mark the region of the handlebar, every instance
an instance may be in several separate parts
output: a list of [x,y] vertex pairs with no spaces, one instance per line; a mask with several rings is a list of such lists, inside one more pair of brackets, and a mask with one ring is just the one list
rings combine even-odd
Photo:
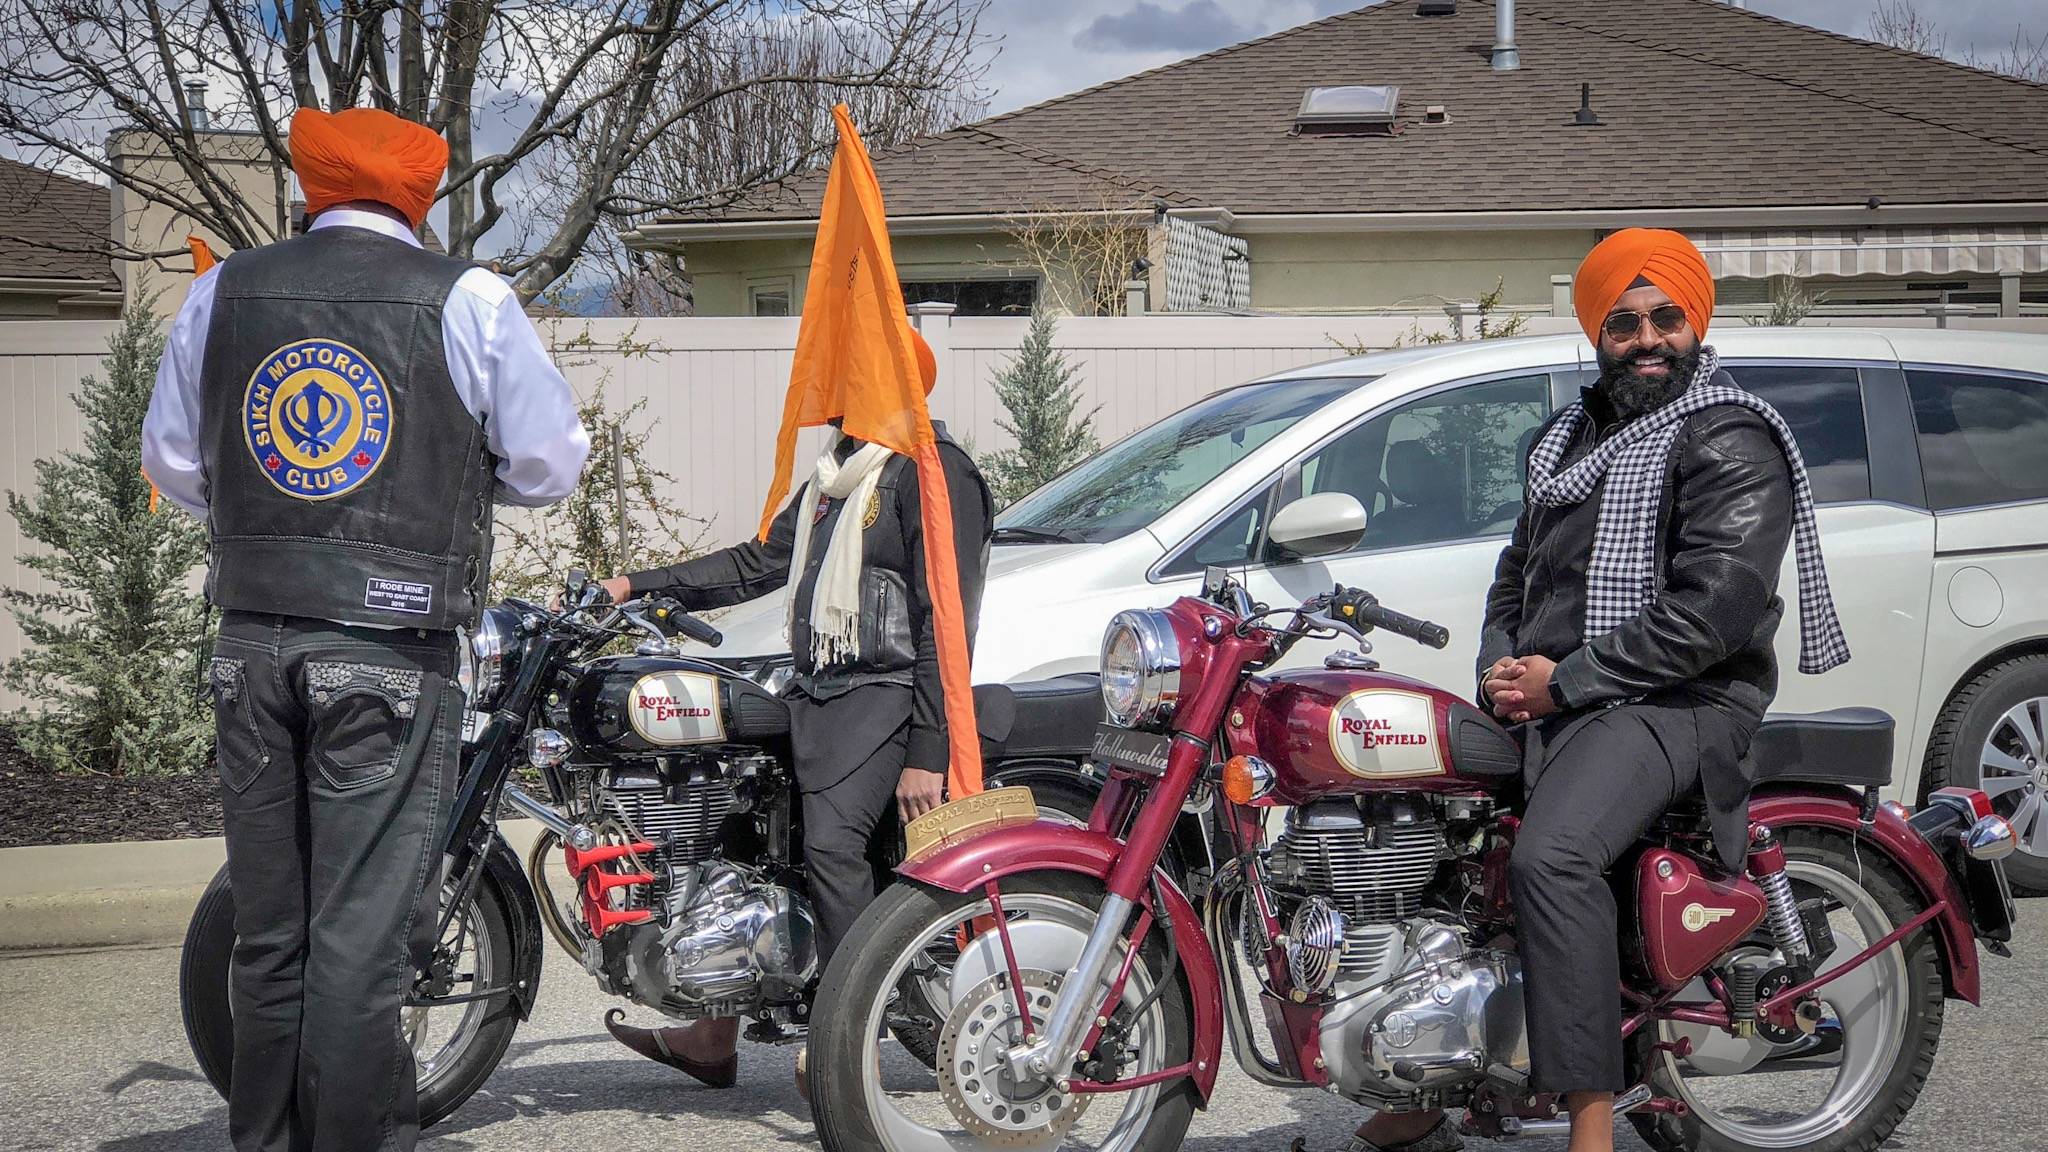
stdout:
[[1372,594],[1363,590],[1340,585],[1328,596],[1325,611],[1332,620],[1349,624],[1363,632],[1378,628],[1410,639],[1432,648],[1443,649],[1449,644],[1450,632],[1441,625],[1406,615],[1381,605]]
[[649,602],[648,613],[659,627],[679,633],[696,642],[712,647],[719,647],[722,643],[722,634],[717,628],[685,611],[673,599],[662,598]]

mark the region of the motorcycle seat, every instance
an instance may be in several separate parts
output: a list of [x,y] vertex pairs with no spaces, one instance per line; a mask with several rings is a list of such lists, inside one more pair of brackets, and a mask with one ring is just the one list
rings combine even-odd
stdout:
[[1038,681],[975,686],[975,699],[985,759],[1014,759],[1025,756],[1084,757],[1092,751],[1096,727],[1104,717],[1098,675],[1079,673]]
[[1895,720],[1879,708],[1845,707],[1816,713],[1767,715],[1756,733],[1748,754],[1756,784],[1788,782],[1819,783],[1861,788],[1891,783]]

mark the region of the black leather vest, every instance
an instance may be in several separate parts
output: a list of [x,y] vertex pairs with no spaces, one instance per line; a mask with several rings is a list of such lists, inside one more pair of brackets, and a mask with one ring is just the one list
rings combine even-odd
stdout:
[[495,464],[481,426],[462,403],[450,376],[442,332],[443,304],[468,264],[362,229],[339,226],[233,255],[221,266],[203,364],[201,447],[207,483],[212,554],[207,594],[221,608],[363,624],[446,630],[476,619],[487,583]]
[[[874,497],[866,508],[850,509],[845,501],[819,497],[797,528],[813,533],[808,562],[796,589],[797,603],[805,608],[795,613],[790,638],[797,672],[813,695],[832,695],[849,688],[875,682],[913,683],[920,618],[913,591],[917,584],[911,577],[912,557],[900,510],[899,489],[917,484],[916,464],[911,458],[897,455],[884,464]],[[863,527],[859,663],[820,669],[812,666],[811,621],[808,609],[834,528],[842,515],[861,515]],[[970,464],[968,468],[948,467],[948,486],[966,481],[981,483]],[[970,649],[979,608],[978,599],[963,605]],[[960,451],[940,429],[942,459]],[[985,566],[987,545],[984,540],[981,560]]]

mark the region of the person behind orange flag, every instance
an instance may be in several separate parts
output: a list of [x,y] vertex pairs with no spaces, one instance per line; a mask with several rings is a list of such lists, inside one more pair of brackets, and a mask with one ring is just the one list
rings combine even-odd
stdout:
[[[930,420],[925,400],[938,375],[932,351],[909,325],[887,233],[881,190],[857,131],[843,106],[834,109],[840,140],[828,180],[769,492],[758,538],[680,564],[611,578],[604,585],[615,599],[661,592],[693,610],[726,606],[787,589],[788,629],[797,677],[789,693],[808,887],[818,928],[819,971],[890,874],[874,863],[878,839],[900,835],[889,817],[906,824],[944,801],[981,791],[981,767],[969,672],[969,648],[985,573],[994,507],[987,486],[967,454]],[[607,1017],[607,1027],[627,1046],[716,1086],[730,1086],[737,1075],[737,1020],[707,1020],[659,1030],[632,1028]],[[799,428],[832,426],[834,439],[795,498],[786,502]]]

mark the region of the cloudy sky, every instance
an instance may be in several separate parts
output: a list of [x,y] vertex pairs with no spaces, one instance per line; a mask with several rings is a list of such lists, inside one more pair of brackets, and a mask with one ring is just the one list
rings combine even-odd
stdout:
[[[987,77],[991,113],[998,113],[1363,5],[1364,0],[992,0],[985,26],[1001,38],[1001,49]],[[2010,43],[2015,29],[2024,23],[2036,37],[2048,33],[2048,0],[1922,0],[1919,9],[1936,17],[1948,37],[1951,56],[1971,49],[1988,56]],[[1877,0],[1750,0],[1749,7],[1775,16],[1852,35],[1862,35]]]

